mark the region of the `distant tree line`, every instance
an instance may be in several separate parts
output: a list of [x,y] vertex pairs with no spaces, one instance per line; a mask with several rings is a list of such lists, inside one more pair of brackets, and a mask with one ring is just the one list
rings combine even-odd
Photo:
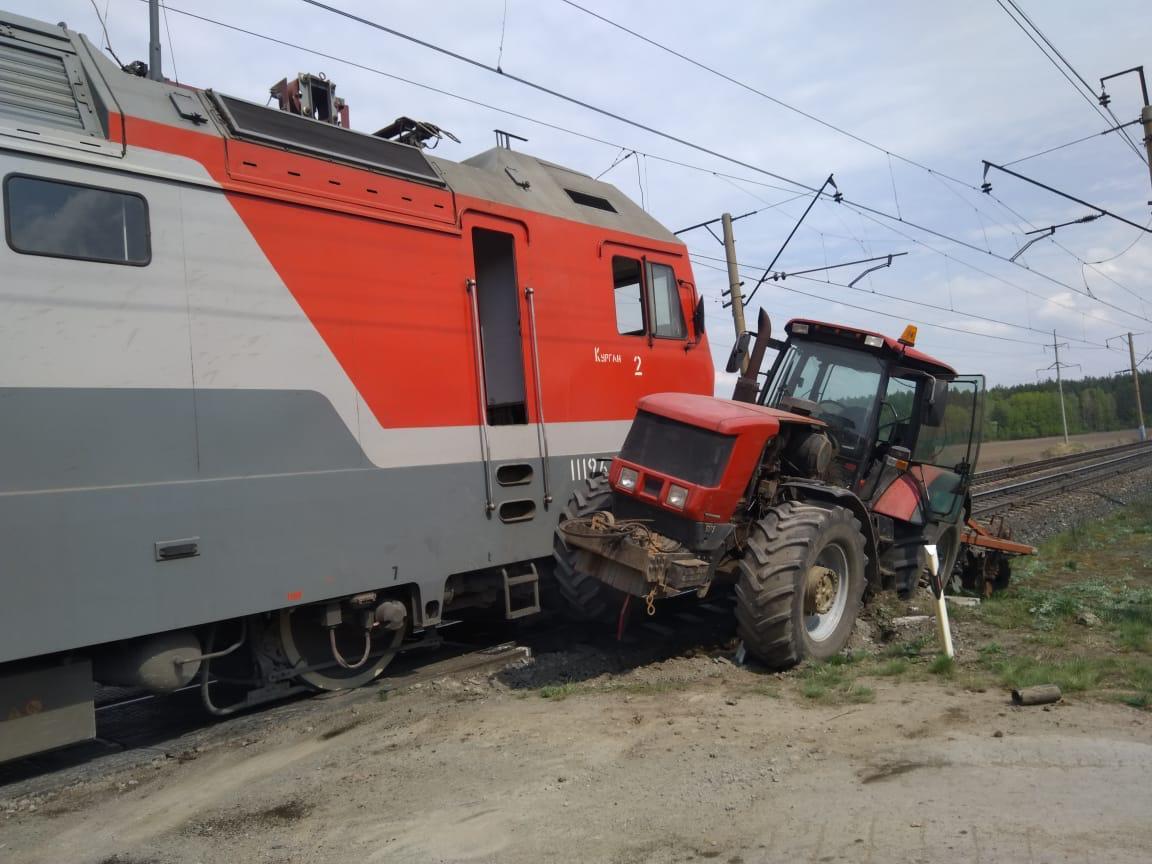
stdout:
[[[1057,385],[1054,380],[1041,383],[991,388],[987,393],[984,416],[984,440],[1008,440],[1062,435],[1062,425]],[[1074,381],[1065,381],[1063,386],[1069,434],[1135,429],[1137,425],[1135,396],[1130,374],[1106,377],[1088,377]],[[1145,409],[1145,423],[1152,403],[1152,372],[1140,376],[1142,401]]]

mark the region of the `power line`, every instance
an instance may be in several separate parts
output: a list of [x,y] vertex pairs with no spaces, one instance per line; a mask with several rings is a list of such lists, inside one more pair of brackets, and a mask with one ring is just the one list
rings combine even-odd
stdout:
[[[1108,109],[1113,121],[1109,122],[1109,118],[1097,103],[1093,89],[1026,14],[1014,0],[1005,0],[1019,15],[1023,22],[1013,15],[1003,0],[996,0],[997,3],[1010,18],[1064,77],[1072,87],[1107,124],[1120,123]],[[1027,23],[1051,50],[1063,62],[1064,68],[1051,56],[1023,23]],[[1129,137],[1125,133],[1124,140],[1143,163],[1147,164],[1146,159]],[[1083,86],[1083,91],[1068,73],[1064,67],[1073,73]]]
[[[500,71],[484,63],[314,0],[301,0],[306,3],[445,55],[525,85],[578,106],[682,145],[810,192],[818,191],[814,187],[651,127],[514,75]],[[399,76],[380,69],[163,4],[164,8],[197,20],[337,62],[526,121],[611,147],[623,147],[619,143],[544,121],[449,91]],[[894,221],[1011,264],[1072,292],[1089,296],[1068,283],[952,236],[875,208],[844,198],[845,202],[889,220]],[[636,150],[638,154],[666,163],[718,176],[724,176],[791,193],[796,191],[763,182],[740,177],[689,163]],[[908,159],[911,164],[965,186],[970,185]],[[1093,297],[1097,301],[1111,306],[1128,315],[1152,323],[1151,319]]]
[[[565,4],[581,12],[629,35],[655,48],[679,59],[691,65],[738,87],[763,98],[783,108],[806,118],[883,154],[888,158],[889,168],[897,210],[897,219],[902,218],[895,186],[895,180],[891,164],[893,158],[923,170],[932,175],[969,188],[975,191],[979,191],[973,185],[908,157],[895,152],[831,122],[825,120],[809,112],[803,110],[746,82],[724,72],[712,66],[673,48],[668,45],[642,33],[606,16],[596,12],[572,0],[560,0]],[[1065,247],[1059,246],[1063,250],[1084,265],[1088,264]],[[1020,14],[1032,25],[1046,42],[1049,42],[1024,13],[1020,9]],[[1131,123],[1116,126],[1098,134],[1106,134]],[[979,219],[980,207],[974,203],[968,202],[976,212]],[[1076,73],[1087,89],[1091,92],[1090,88],[1081,76]],[[1143,302],[1143,298],[1141,298],[1129,289],[1125,289]],[[1098,114],[1100,108],[1090,101]],[[1058,56],[1067,64],[1062,55]],[[1069,80],[1075,88],[1075,83]],[[1114,121],[1119,125],[1119,120]],[[1114,283],[1123,288],[1119,283]],[[1032,36],[1025,31],[1026,35]],[[1071,145],[1060,145],[1062,147]],[[1035,157],[1024,157],[1026,159]],[[992,252],[989,247],[988,252]]]
[[620,30],[645,43],[749,92],[761,97],[783,108],[888,156],[923,170],[932,171],[967,186],[966,182],[950,176],[884,147],[844,128],[793,105],[750,84],[725,73],[714,67],[681,52],[669,46],[581,5],[573,0],[559,0],[563,3],[610,26]]
[[[1036,328],[970,312],[956,310],[951,308],[875,290],[858,288],[854,286],[825,280],[810,280],[843,288],[933,310],[1034,333],[1049,335],[1050,330]],[[724,259],[698,252],[690,251],[690,255],[695,259],[701,259],[697,263],[710,269],[722,270],[722,268],[705,262],[712,261],[724,261]],[[1100,344],[1072,336],[1063,336],[1075,341],[1094,346]],[[756,270],[763,269],[756,265],[744,263],[740,265]],[[788,278],[801,278],[807,274],[788,274]],[[880,311],[868,307],[867,311],[878,313]],[[962,331],[984,336],[990,334],[979,334],[972,331]]]
[[[855,304],[838,299],[803,291],[780,283],[774,283],[774,287],[802,296],[830,303],[900,321],[915,323],[921,326],[945,330],[966,335],[1040,347],[1044,343],[1036,343],[1010,337],[984,333],[932,322],[919,321],[903,316]],[[799,276],[795,278],[820,284],[827,284],[847,289],[846,285],[805,276]],[[725,272],[725,268],[703,262],[696,262],[704,267]],[[860,289],[849,289],[868,293]],[[749,274],[742,274],[750,278]],[[738,266],[751,266],[742,264]]]
[[299,0],[304,3],[371,28],[388,34],[472,66],[501,76],[537,91],[681,145],[697,151],[741,166],[781,181],[815,191],[813,188],[763,168],[632,119],[512,73],[502,71],[491,65],[347,11],[316,0]]
[[1132,125],[1138,125],[1142,122],[1137,119],[1073,140],[1014,160],[1003,163],[1005,167],[1052,153],[1119,130]]
[[[982,275],[995,280],[1024,294],[1048,304],[1054,305],[1081,314],[1086,314],[1076,307],[1033,291],[957,257],[936,248],[890,225],[886,225],[873,217],[860,211],[856,211],[864,218],[946,259],[960,264]],[[1121,323],[1101,315],[1091,315],[1093,320],[1123,326]]]

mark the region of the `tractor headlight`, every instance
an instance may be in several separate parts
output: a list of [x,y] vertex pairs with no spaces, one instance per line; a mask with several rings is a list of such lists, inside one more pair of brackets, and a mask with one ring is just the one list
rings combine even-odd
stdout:
[[639,477],[638,472],[629,468],[622,468],[618,480],[618,486],[623,489],[630,491],[634,491],[636,489]]
[[686,488],[670,483],[669,488],[665,501],[671,507],[682,510],[685,506],[688,493]]
[[878,348],[882,348],[884,345],[884,341],[883,337],[876,335],[866,335],[864,339],[864,344],[869,347]]

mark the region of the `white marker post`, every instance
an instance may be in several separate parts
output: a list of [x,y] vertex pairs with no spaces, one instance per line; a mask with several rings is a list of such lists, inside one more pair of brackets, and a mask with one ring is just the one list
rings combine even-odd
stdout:
[[[944,595],[944,584],[943,579],[939,574],[939,559],[936,545],[925,545],[925,550],[927,554],[929,570],[932,578],[931,583],[936,605],[936,618],[939,637],[943,653],[950,659],[954,658],[954,650],[950,630],[947,607]],[[938,585],[940,591],[936,591]]]

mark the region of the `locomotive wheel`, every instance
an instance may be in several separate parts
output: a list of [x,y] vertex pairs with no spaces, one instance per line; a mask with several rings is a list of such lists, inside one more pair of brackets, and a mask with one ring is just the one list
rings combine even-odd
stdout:
[[[561,610],[566,617],[579,622],[609,622],[614,616],[619,594],[592,576],[579,570],[576,563],[577,551],[567,546],[557,531],[554,535],[554,557],[556,565],[553,569],[554,579],[561,603]],[[576,490],[559,516],[559,523],[610,508],[611,502],[611,490],[606,476],[601,475],[588,478],[583,487]]]
[[389,629],[379,625],[370,632],[371,646],[363,663],[357,663],[365,653],[365,631],[350,622],[344,622],[335,628],[335,643],[340,653],[354,668],[344,668],[335,658],[328,629],[323,623],[325,603],[280,610],[277,631],[281,650],[290,664],[304,669],[297,676],[301,681],[316,689],[329,691],[356,688],[376,679],[397,653],[405,632],[405,628]]
[[866,585],[865,539],[852,512],[842,507],[784,501],[751,528],[736,590],[738,633],[749,653],[773,669],[787,668],[807,658],[828,659],[841,651],[850,637]]

